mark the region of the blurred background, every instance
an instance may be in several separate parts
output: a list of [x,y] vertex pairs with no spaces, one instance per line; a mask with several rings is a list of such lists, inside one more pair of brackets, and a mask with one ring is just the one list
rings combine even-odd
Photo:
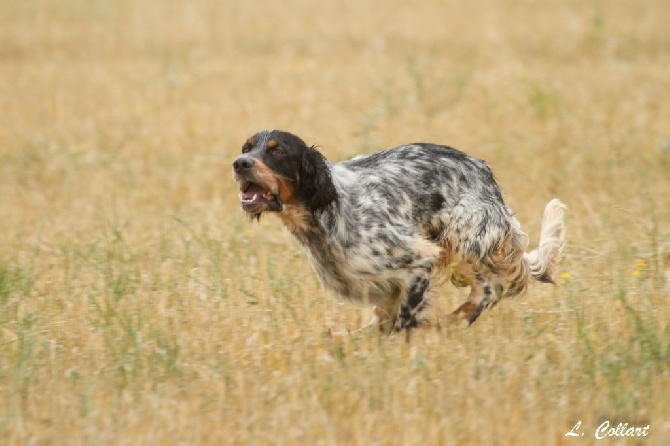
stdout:
[[[662,0],[503,0],[338,1],[12,0],[0,3],[0,436],[10,444],[248,444],[259,442],[386,444],[561,443],[578,418],[589,436],[603,419],[652,424],[651,445],[670,439],[669,377],[670,149],[670,6]],[[464,336],[446,340],[430,333],[409,346],[371,334],[333,340],[323,333],[354,330],[367,321],[367,312],[336,301],[320,287],[297,244],[271,216],[251,226],[240,211],[229,167],[247,137],[260,130],[276,128],[294,132],[334,161],[406,143],[432,142],[450,145],[489,162],[517,218],[536,244],[543,206],[554,196],[568,204],[569,245],[557,288],[536,286],[522,299],[504,303]],[[459,304],[462,294],[445,287],[445,308]]]

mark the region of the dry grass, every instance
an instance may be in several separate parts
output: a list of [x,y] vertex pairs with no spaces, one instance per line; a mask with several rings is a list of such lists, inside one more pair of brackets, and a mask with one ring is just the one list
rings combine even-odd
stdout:
[[[670,285],[664,276],[670,268],[670,8],[662,0],[638,1],[399,1],[285,2],[28,0],[0,3],[0,442],[4,444],[533,444],[590,444],[600,421],[650,424],[650,435],[639,444],[670,444]],[[519,220],[536,243],[543,204],[555,195],[569,204],[569,245],[558,287],[535,285],[524,297],[508,301],[486,314],[470,329],[447,338],[428,330],[407,343],[373,334],[327,337],[327,330],[356,330],[370,313],[333,300],[317,282],[296,242],[271,217],[251,226],[239,211],[229,166],[245,138],[262,127],[292,130],[334,159],[416,140],[449,143],[490,162]],[[454,288],[445,288],[444,306],[454,308],[463,298]],[[563,436],[580,419],[584,439]]]

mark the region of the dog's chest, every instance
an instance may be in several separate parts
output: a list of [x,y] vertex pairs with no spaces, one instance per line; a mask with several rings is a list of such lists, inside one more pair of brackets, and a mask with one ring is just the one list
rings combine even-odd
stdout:
[[393,283],[387,275],[387,271],[379,268],[375,260],[370,257],[370,253],[364,253],[354,249],[339,249],[327,244],[311,246],[305,246],[308,259],[323,285],[340,296],[355,303],[377,305],[383,304],[391,296],[391,292],[394,287]]

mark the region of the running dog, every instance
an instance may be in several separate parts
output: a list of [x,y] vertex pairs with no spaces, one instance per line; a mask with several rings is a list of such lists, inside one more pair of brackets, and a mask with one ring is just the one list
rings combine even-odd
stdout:
[[291,133],[276,130],[258,132],[244,143],[241,155],[233,163],[233,176],[239,184],[241,208],[254,220],[266,213],[275,214],[304,247],[310,262],[324,286],[338,295],[353,302],[375,306],[372,322],[388,332],[406,330],[428,323],[431,281],[442,273],[457,287],[470,286],[469,298],[449,316],[471,325],[484,310],[493,306],[503,297],[515,296],[524,291],[532,279],[553,284],[553,276],[565,243],[564,204],[555,198],[545,208],[539,247],[525,253],[529,239],[508,207],[487,163],[448,146],[423,143],[410,144],[336,163],[328,162],[317,149]]

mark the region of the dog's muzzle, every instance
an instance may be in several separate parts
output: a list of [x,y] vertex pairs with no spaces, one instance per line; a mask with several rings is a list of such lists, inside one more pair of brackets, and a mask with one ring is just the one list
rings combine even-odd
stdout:
[[263,181],[259,179],[255,168],[256,160],[249,156],[242,156],[233,161],[233,171],[235,179],[240,184],[240,192],[238,196],[241,204],[241,208],[246,212],[252,214],[259,214],[265,211],[272,211],[279,212],[283,210],[283,206],[279,198],[278,191],[273,191],[272,188]]

